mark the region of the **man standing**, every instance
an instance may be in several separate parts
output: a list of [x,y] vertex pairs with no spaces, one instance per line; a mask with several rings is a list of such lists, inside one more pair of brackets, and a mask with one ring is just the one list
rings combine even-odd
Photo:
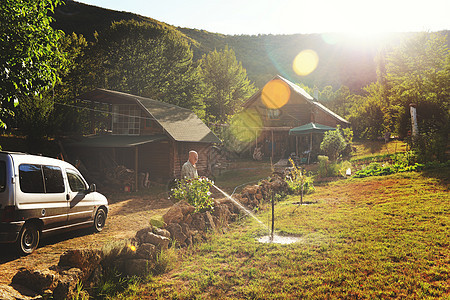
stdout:
[[191,179],[194,178],[198,178],[197,167],[196,169],[196,164],[198,160],[198,153],[195,151],[191,150],[189,153],[189,157],[188,161],[184,163],[182,167],[181,174],[182,179],[185,178]]

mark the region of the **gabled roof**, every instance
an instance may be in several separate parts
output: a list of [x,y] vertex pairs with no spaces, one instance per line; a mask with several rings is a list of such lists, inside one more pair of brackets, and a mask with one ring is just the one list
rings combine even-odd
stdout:
[[[334,118],[341,122],[349,124],[349,122],[326,107],[315,99],[310,95],[303,89],[297,85],[277,74],[272,80],[276,80],[276,79],[280,80],[284,82],[288,85],[292,92],[294,92],[304,98],[308,103],[330,115]],[[260,97],[262,93],[262,89],[261,89],[249,98],[242,106],[246,108]]]
[[86,137],[79,141],[68,143],[71,147],[84,147],[107,148],[112,148],[110,147],[119,148],[127,148],[141,145],[145,144],[159,141],[168,140],[168,136],[161,134],[157,135],[134,136],[124,135],[99,135]]
[[221,143],[218,138],[203,122],[195,113],[190,110],[174,105],[154,100],[147,98],[110,90],[102,89],[96,89],[79,96],[78,98],[108,103],[117,103],[117,100],[133,103],[135,103],[139,106],[171,136],[174,140],[182,142],[192,142]]

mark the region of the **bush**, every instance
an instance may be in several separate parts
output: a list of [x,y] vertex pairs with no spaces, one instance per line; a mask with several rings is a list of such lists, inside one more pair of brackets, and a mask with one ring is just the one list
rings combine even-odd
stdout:
[[318,172],[319,177],[334,177],[339,175],[339,169],[338,165],[334,162],[330,162],[328,156],[325,156],[319,155],[318,158],[319,161]]
[[330,160],[334,162],[339,156],[346,148],[349,142],[347,142],[343,135],[345,135],[348,139],[352,139],[352,131],[351,133],[346,130],[344,134],[338,125],[337,130],[329,131],[325,132],[323,140],[320,145],[320,149],[328,156]]
[[444,131],[445,132],[434,130],[436,131],[428,131],[430,132],[419,134],[413,143],[410,140],[410,144],[413,150],[415,150],[417,156],[417,160],[420,162],[425,163],[429,161],[434,161],[445,162],[446,158],[446,153],[448,137],[448,132]]
[[177,201],[185,200],[190,204],[195,207],[195,212],[211,210],[213,207],[213,199],[211,198],[211,194],[210,189],[213,184],[214,183],[207,178],[197,178],[193,179],[187,179],[177,180],[175,188],[171,189],[171,197]]

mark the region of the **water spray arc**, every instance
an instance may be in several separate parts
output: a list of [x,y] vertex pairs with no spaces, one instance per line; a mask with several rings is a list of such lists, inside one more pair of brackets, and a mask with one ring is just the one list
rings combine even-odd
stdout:
[[[272,222],[271,231],[269,235],[259,238],[258,241],[262,243],[271,243],[286,244],[290,244],[298,241],[298,238],[294,237],[284,237],[275,235],[274,230],[274,223],[275,219],[274,212],[274,206],[275,196],[273,191],[272,193]],[[263,228],[269,231],[269,227],[267,226],[260,220],[249,210],[246,208],[238,201],[218,187],[214,183],[212,186],[230,200],[243,211],[248,215],[255,219]],[[233,192],[234,195],[235,190],[236,191],[237,187],[236,187]]]

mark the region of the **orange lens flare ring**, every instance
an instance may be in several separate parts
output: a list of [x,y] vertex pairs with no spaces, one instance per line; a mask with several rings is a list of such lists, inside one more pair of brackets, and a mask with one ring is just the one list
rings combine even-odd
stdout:
[[288,85],[283,81],[278,79],[275,79],[268,82],[263,88],[261,96],[262,101],[265,106],[270,109],[278,109],[284,106],[288,101],[290,97],[290,89]]

